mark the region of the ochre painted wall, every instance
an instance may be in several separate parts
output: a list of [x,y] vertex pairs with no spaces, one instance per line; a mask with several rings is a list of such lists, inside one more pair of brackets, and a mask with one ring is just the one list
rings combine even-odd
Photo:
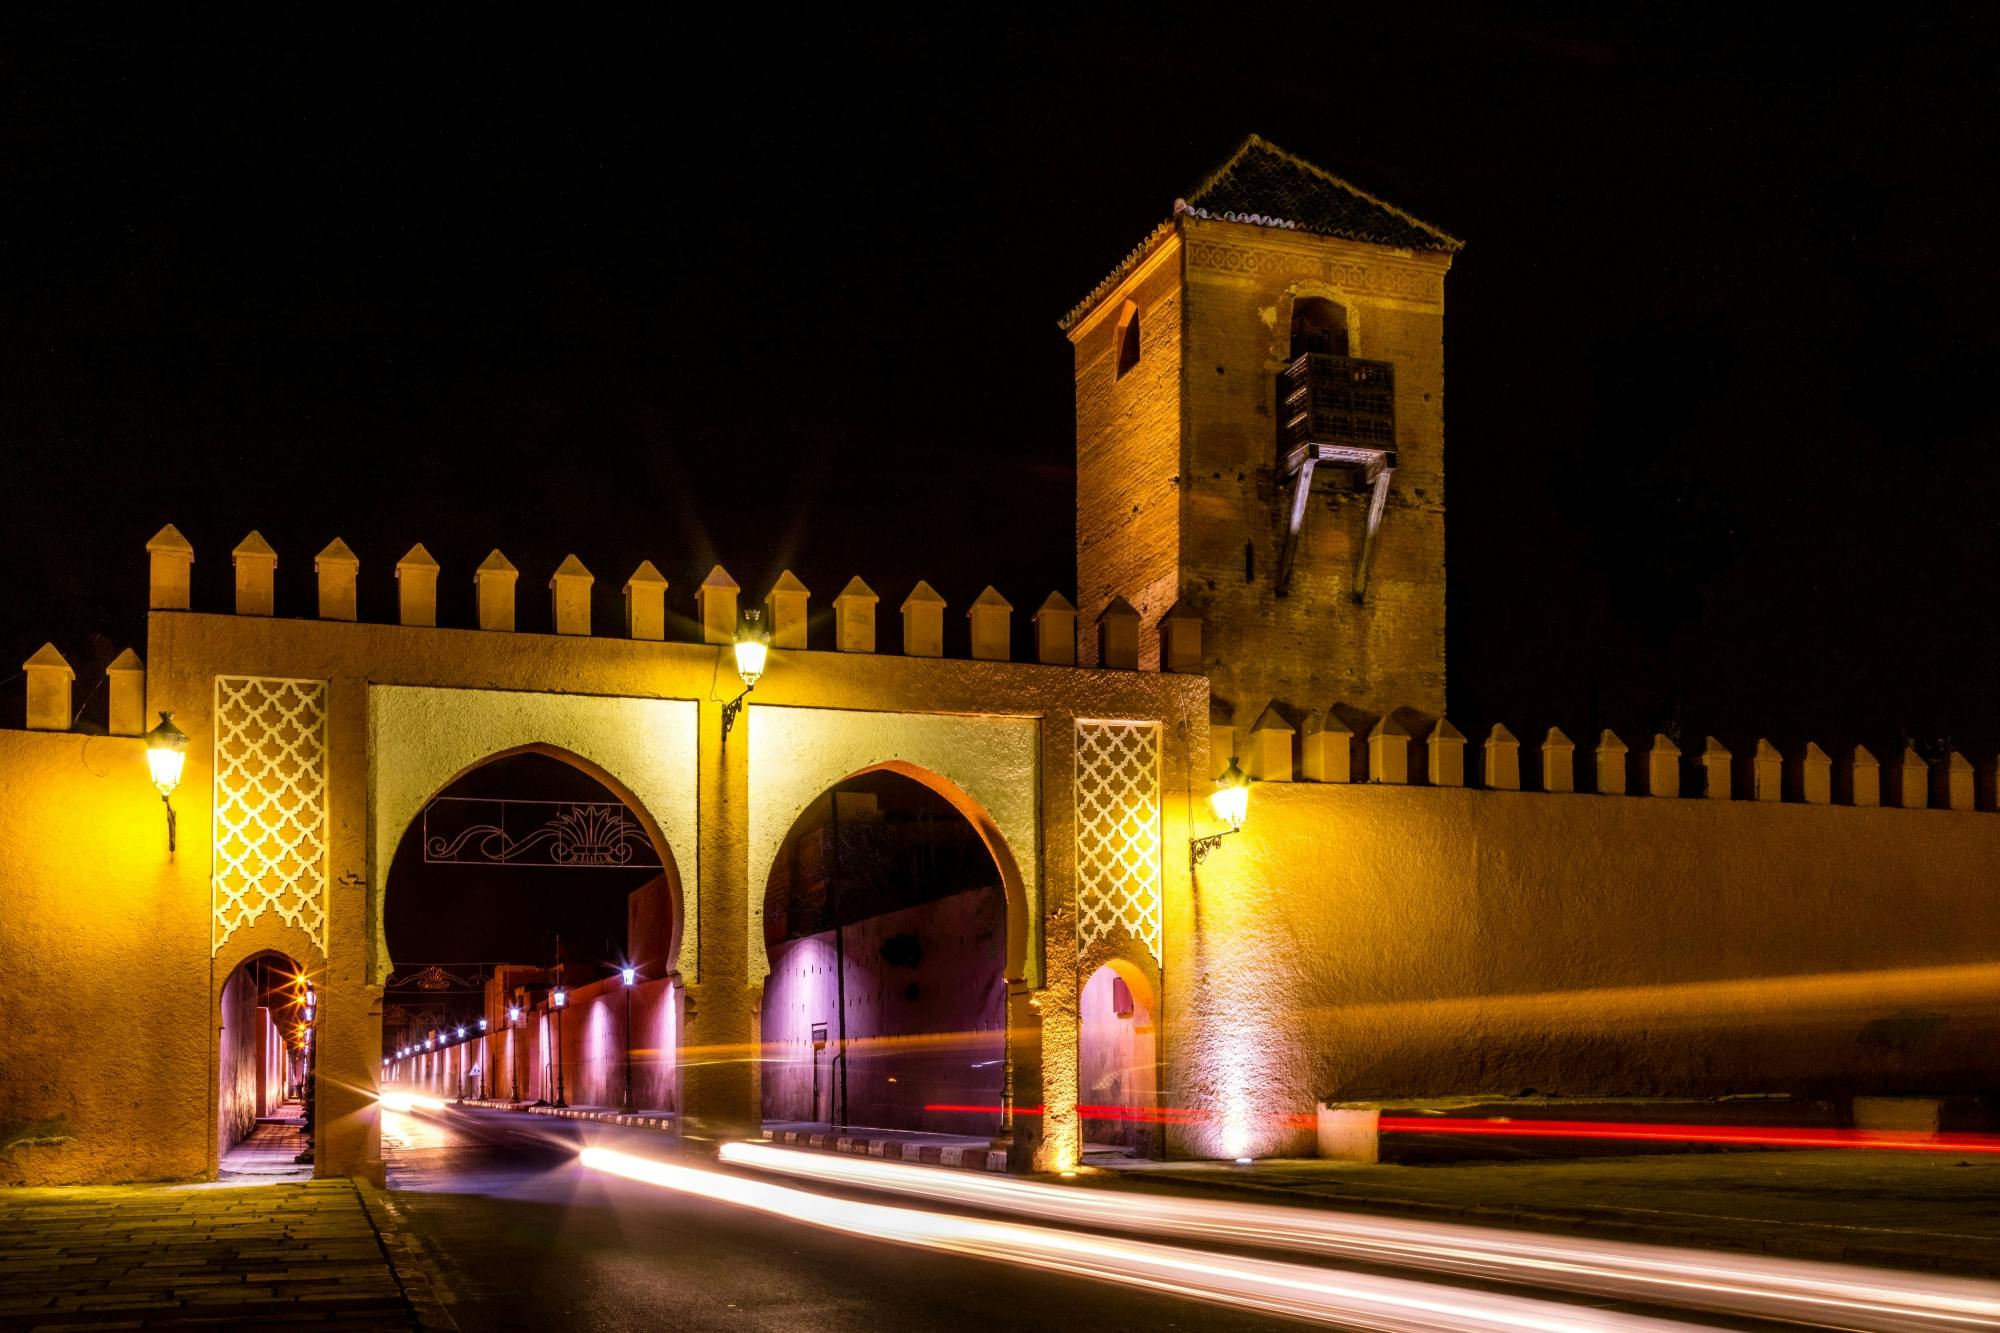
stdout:
[[1317,1101],[1517,1094],[1679,1096],[1772,1092],[1929,1094],[1992,1091],[2000,1014],[2000,819],[1985,813],[1356,785],[1258,784],[1247,824],[1200,867],[1194,897],[1200,929],[1167,970],[1170,1067],[1179,1104],[1213,1108],[1214,1120],[1179,1137],[1178,1150],[1213,1155],[1311,1152]]
[[[209,1083],[216,1039],[209,1008],[207,856],[183,812],[181,857],[168,861],[164,814],[138,739],[0,731],[0,775],[8,793],[0,805],[0,1045],[0,1182],[23,1184],[195,1178],[209,1170],[217,1123]],[[8,1146],[31,1137],[57,1139],[49,1144]]]

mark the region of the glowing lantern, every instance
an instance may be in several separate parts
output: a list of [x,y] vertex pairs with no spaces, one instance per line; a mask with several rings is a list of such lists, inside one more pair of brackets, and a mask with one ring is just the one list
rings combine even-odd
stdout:
[[1249,789],[1249,780],[1239,766],[1236,756],[1232,756],[1228,767],[1222,776],[1216,780],[1215,789],[1210,796],[1211,809],[1218,820],[1227,824],[1232,832],[1240,830],[1246,818]]
[[170,853],[176,849],[177,834],[175,813],[170,798],[181,780],[189,737],[174,724],[171,712],[162,711],[158,725],[146,734],[147,758],[152,781],[159,792],[166,810]]

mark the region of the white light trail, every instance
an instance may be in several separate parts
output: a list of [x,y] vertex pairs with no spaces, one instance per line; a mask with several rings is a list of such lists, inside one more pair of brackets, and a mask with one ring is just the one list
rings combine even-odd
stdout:
[[1899,1333],[2000,1328],[2000,1284],[1967,1279],[1438,1223],[1394,1220],[1330,1211],[1052,1185],[1007,1177],[784,1149],[756,1143],[731,1143],[720,1151],[723,1161],[804,1178],[1053,1221],[1146,1235],[1284,1250],[1674,1307]]
[[1345,1272],[1279,1261],[1209,1253],[1161,1244],[833,1197],[745,1177],[649,1160],[594,1146],[582,1152],[583,1164],[595,1170],[861,1237],[1012,1263],[1205,1301],[1352,1328],[1403,1333],[1625,1333],[1684,1328],[1679,1324],[1609,1311],[1398,1278]]
[[449,1103],[437,1098],[401,1091],[383,1091],[377,1099],[383,1107],[389,1110],[406,1114],[420,1109],[428,1111],[441,1111],[449,1108]]

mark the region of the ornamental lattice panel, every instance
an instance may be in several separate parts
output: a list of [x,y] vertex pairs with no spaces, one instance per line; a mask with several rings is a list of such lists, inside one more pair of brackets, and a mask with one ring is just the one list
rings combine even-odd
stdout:
[[1083,721],[1077,722],[1076,797],[1078,874],[1077,911],[1079,948],[1083,950],[1120,927],[1148,949],[1156,964],[1161,961],[1162,908],[1161,894],[1160,728],[1156,723]]
[[269,912],[304,931],[325,956],[327,781],[325,681],[217,676],[215,684],[213,947],[217,952],[233,933]]

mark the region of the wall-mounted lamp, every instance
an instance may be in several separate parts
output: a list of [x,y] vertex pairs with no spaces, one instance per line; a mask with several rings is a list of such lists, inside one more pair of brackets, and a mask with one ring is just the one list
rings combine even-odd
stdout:
[[478,1027],[481,1032],[487,1031],[488,1027],[488,1020],[482,1016],[478,1021]]
[[160,793],[166,811],[170,854],[176,850],[176,815],[169,798],[179,784],[184,766],[189,737],[174,724],[171,712],[162,711],[158,725],[146,734],[147,758],[153,783]]
[[510,1024],[519,1022],[521,1015],[521,1010],[519,1006],[510,1006],[508,1009],[508,1020]]
[[623,984],[628,987],[635,985],[637,980],[637,967],[628,965],[621,968],[621,979]]
[[722,734],[726,740],[743,706],[744,699],[754,688],[765,669],[769,647],[769,634],[763,625],[759,609],[745,611],[734,646],[736,666],[745,687],[734,699],[725,704],[722,713]]
[[1222,776],[1217,779],[1209,800],[1215,818],[1229,826],[1226,831],[1190,840],[1191,867],[1198,866],[1223,838],[1240,831],[1247,814],[1249,780],[1240,767],[1236,756],[1232,756],[1229,764]]
[[555,1008],[562,1008],[566,1007],[568,997],[566,988],[558,985],[550,993],[551,1004]]
[[459,1040],[463,1040],[466,1035],[466,1028],[462,1025],[457,1028],[456,1034]]

